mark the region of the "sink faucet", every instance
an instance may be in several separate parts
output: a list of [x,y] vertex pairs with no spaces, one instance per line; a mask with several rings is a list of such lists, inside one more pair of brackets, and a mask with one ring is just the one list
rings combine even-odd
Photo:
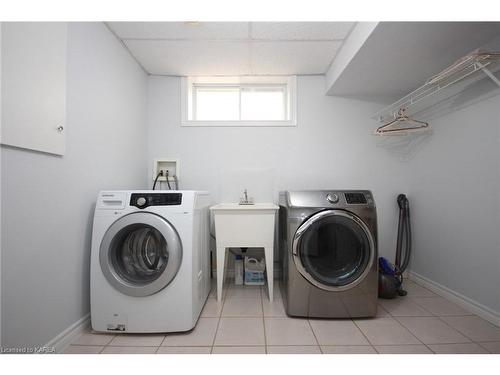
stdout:
[[246,190],[245,188],[244,193],[244,197],[240,198],[240,200],[239,204],[242,205],[253,205],[253,198],[248,198],[247,188]]

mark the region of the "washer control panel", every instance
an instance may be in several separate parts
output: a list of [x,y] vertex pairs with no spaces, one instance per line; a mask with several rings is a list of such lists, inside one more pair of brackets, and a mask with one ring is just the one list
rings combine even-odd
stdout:
[[132,193],[130,200],[130,206],[134,206],[141,209],[151,206],[181,205],[182,201],[182,193]]

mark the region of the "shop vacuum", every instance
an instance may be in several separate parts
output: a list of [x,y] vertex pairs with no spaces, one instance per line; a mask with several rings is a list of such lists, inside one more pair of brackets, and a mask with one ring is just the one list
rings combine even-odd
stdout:
[[397,201],[399,208],[399,217],[397,241],[396,251],[395,264],[391,264],[386,258],[379,257],[379,273],[378,294],[379,298],[388,299],[392,299],[398,296],[404,296],[408,293],[402,288],[403,278],[403,273],[407,268],[411,255],[411,230],[410,217],[409,202],[405,194],[398,194]]

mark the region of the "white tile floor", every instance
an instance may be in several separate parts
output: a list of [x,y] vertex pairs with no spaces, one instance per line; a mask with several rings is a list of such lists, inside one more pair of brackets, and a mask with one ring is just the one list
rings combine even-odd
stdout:
[[458,354],[500,353],[500,328],[466,311],[459,306],[410,281],[404,281],[409,296],[392,300],[379,300],[379,311],[376,318],[350,320],[300,319],[287,317],[283,305],[278,283],[275,283],[274,302],[269,301],[265,287],[238,287],[230,284],[225,290],[225,296],[222,302],[215,301],[215,285],[195,329],[187,333],[143,335],[132,334],[118,335],[88,332],[80,336],[66,349],[64,353],[83,354],[109,353],[144,354],[154,353],[163,354],[315,354],[367,354],[372,353],[393,354],[454,353]]

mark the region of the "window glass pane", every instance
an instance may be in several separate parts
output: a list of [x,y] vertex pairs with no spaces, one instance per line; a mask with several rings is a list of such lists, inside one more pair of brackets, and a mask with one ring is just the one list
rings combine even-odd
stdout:
[[194,88],[195,102],[195,120],[204,121],[223,120],[239,120],[239,88]]
[[286,120],[285,105],[285,92],[283,88],[275,89],[251,89],[243,88],[241,94],[241,120]]

